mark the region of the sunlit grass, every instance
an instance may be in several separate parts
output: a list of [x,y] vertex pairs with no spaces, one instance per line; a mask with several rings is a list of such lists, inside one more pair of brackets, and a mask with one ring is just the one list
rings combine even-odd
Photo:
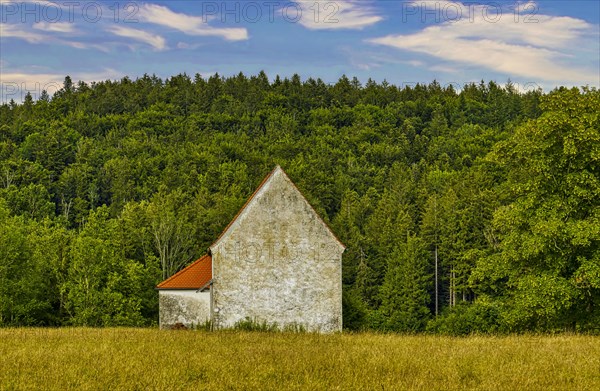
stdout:
[[524,336],[455,338],[436,336],[412,336],[361,334],[318,335],[312,334],[241,332],[161,331],[153,329],[75,329],[0,329],[0,390],[20,389],[145,390],[209,389],[214,390],[280,390],[299,389],[322,390],[397,390],[416,389],[427,390],[468,389],[496,390],[600,390],[600,338],[587,336]]

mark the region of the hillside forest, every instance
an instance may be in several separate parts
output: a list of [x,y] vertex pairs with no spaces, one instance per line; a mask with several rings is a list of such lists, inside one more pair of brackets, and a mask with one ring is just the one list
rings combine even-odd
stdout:
[[348,249],[343,256],[344,324],[346,329],[455,334],[533,332],[600,332],[600,92],[588,87],[520,92],[510,83],[470,83],[459,90],[436,83],[401,86],[342,77],[330,85],[319,79],[269,78],[263,71],[257,75],[224,77],[179,74],[164,80],[152,75],[88,84],[65,78],[63,87],[52,96],[44,92],[35,100],[28,94],[22,103],[8,102],[0,106],[0,326],[153,326],[159,318],[156,284],[204,254],[263,178],[279,163]]

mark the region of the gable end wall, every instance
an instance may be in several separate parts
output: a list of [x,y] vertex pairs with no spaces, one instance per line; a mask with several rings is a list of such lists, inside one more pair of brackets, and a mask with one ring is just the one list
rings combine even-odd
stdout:
[[344,248],[280,168],[274,172],[271,177],[237,218],[228,231],[211,249],[213,260],[213,320],[217,327],[231,327],[237,322],[247,318],[260,322],[275,323],[282,327],[293,325],[301,325],[308,330],[326,332],[340,331],[342,327],[342,300],[341,259]]

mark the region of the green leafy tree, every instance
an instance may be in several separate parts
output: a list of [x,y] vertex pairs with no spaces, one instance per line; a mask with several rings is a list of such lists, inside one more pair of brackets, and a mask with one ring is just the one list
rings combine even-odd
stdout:
[[198,250],[194,245],[196,244],[195,235],[196,230],[191,218],[193,211],[189,209],[190,201],[186,194],[176,191],[168,194],[159,193],[153,198],[152,202],[144,205],[149,225],[149,232],[152,238],[152,243],[161,265],[163,280],[177,272],[197,255]]
[[476,275],[479,280],[505,281],[503,293],[506,305],[504,320],[511,330],[530,329],[597,329],[600,313],[600,166],[600,93],[594,89],[560,89],[543,98],[540,117],[521,126],[509,140],[498,145],[492,157],[508,171],[508,178],[503,187],[509,202],[495,212],[494,221],[500,240],[499,252],[482,261]]
[[65,309],[69,316],[68,323],[75,325],[100,326],[127,325],[133,326],[143,324],[144,320],[141,315],[141,299],[138,294],[145,288],[140,285],[145,271],[143,265],[124,257],[117,220],[108,218],[108,208],[102,207],[91,213],[86,224],[70,246],[68,279],[62,288],[66,293]]
[[[357,78],[343,76],[331,86],[320,79],[276,76],[272,83],[264,72],[251,77],[241,73],[230,77],[179,74],[164,80],[154,75],[85,84],[66,77],[63,87],[53,95],[0,104],[0,198],[5,212],[0,264],[4,266],[2,314],[3,324],[78,325],[150,324],[157,319],[157,296],[153,286],[203,253],[276,163],[282,165],[306,197],[347,246],[343,261],[345,326],[356,328],[422,329],[414,308],[436,307],[405,295],[411,282],[397,270],[418,274],[419,266],[399,259],[424,259],[429,262],[428,277],[433,280],[435,247],[439,257],[439,293],[440,311],[434,330],[494,328],[497,321],[515,330],[561,327],[577,317],[577,329],[593,329],[598,299],[595,181],[597,177],[596,118],[593,110],[595,91],[517,92],[509,81],[504,87],[494,82],[471,83],[459,91],[436,82],[402,87],[370,80],[363,86]],[[426,290],[433,301],[435,288],[430,282]],[[399,306],[407,296],[410,309]],[[423,245],[423,258],[414,256]],[[483,158],[493,149],[495,158]],[[464,318],[470,326],[458,328]]]
[[4,202],[0,198],[0,326],[14,326],[43,325],[46,319],[45,315],[50,308],[49,302],[51,298],[46,297],[44,277],[40,269],[31,255],[32,251],[28,236],[28,232],[32,229],[32,225],[27,222],[22,216],[11,216],[9,211]]

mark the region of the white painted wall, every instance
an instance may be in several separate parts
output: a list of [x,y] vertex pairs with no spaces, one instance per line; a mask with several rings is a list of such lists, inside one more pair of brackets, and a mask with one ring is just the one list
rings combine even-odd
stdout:
[[210,291],[197,292],[197,290],[159,290],[159,324],[161,329],[167,329],[179,322],[189,328],[203,324],[210,319]]
[[237,322],[246,318],[260,322],[275,323],[282,327],[290,325],[301,325],[311,331],[332,332],[342,330],[342,296],[341,261],[344,248],[282,171],[278,169],[271,176],[224,235],[211,247],[213,263],[213,320],[217,327],[231,327]]

